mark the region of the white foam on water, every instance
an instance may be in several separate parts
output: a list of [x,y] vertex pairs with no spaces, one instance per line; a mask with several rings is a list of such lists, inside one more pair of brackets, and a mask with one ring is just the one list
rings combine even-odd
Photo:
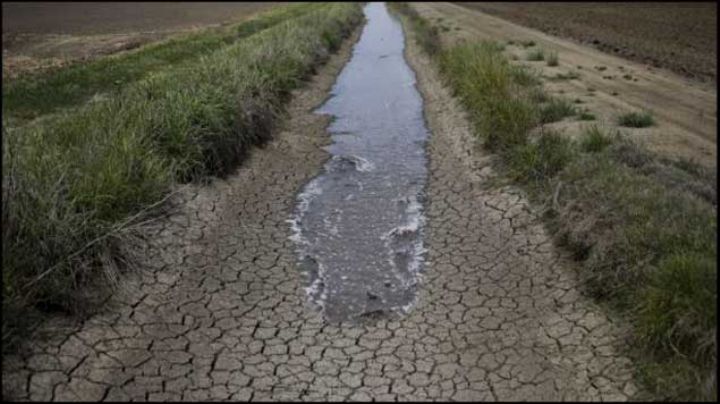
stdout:
[[[385,246],[388,252],[388,261],[396,277],[401,283],[403,287],[410,287],[415,285],[421,280],[420,271],[424,260],[423,256],[426,251],[423,245],[423,230],[425,222],[425,218],[422,211],[422,206],[414,195],[396,200],[400,202],[408,203],[406,210],[408,216],[408,220],[406,224],[393,228],[381,237],[384,241]],[[411,247],[411,257],[408,263],[407,271],[411,277],[407,278],[401,274],[394,261],[393,256],[397,251],[392,248],[391,244],[394,237],[416,233],[415,239]]]
[[361,172],[370,172],[375,170],[375,164],[365,158],[355,155],[334,155],[330,160],[336,162],[348,161],[352,163],[356,171]]
[[285,222],[290,224],[292,235],[288,238],[299,245],[308,245],[307,241],[303,236],[300,224],[303,217],[309,208],[310,203],[318,196],[322,195],[323,191],[319,184],[318,178],[316,177],[306,184],[302,191],[296,198],[298,202],[296,209],[292,217]]
[[[316,261],[318,266],[317,277],[312,281],[310,285],[304,288],[307,295],[310,301],[317,305],[322,310],[324,310],[327,297],[326,291],[328,286],[325,280],[325,269],[322,263]],[[320,290],[320,285],[324,285],[323,289],[319,296],[317,295]]]
[[356,169],[361,172],[369,172],[374,170],[375,168],[375,164],[370,161],[364,158],[357,156],[352,155],[354,156],[350,156],[356,163]]

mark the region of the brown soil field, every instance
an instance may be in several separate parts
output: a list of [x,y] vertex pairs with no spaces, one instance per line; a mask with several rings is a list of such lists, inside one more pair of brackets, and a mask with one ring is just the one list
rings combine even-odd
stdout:
[[144,44],[197,29],[240,21],[262,11],[284,3],[278,2],[250,2],[232,3],[210,2],[155,3],[149,2],[126,3],[118,2],[79,3],[73,2],[2,2],[2,26],[3,74],[8,78],[23,72],[57,66],[78,60],[86,60],[120,51],[136,48]]
[[717,4],[713,2],[697,3],[686,2],[678,3],[639,2],[635,3],[554,3],[550,2],[534,3],[517,2],[493,3],[468,2],[458,4],[554,35],[591,45],[603,51],[656,67],[663,67],[683,75],[705,81],[716,81],[717,13]]
[[[506,54],[514,59],[513,63],[527,65],[538,71],[549,94],[563,97],[576,102],[578,107],[586,109],[597,117],[597,121],[566,120],[546,125],[572,136],[581,132],[582,127],[589,124],[597,124],[610,129],[620,129],[656,152],[672,158],[679,157],[693,160],[710,167],[716,167],[717,109],[717,94],[714,84],[691,79],[665,69],[655,68],[598,50],[573,41],[557,37],[472,9],[449,3],[412,3],[420,14],[442,29],[442,40],[451,43],[464,40],[492,40],[507,43]],[[618,128],[617,119],[621,114],[644,110],[653,113],[657,124],[647,128]],[[538,48],[559,53],[559,65],[550,67],[544,61],[532,62],[525,60],[529,51]],[[556,79],[557,75],[578,74],[574,79]],[[534,41],[535,46],[526,48],[520,44],[525,41]]]
[[95,3],[77,2],[3,2],[3,34],[10,33],[79,34],[98,34],[125,33],[141,31],[152,31],[185,28],[197,25],[215,24],[238,19],[255,12],[273,6],[272,2],[156,2],[99,2]]

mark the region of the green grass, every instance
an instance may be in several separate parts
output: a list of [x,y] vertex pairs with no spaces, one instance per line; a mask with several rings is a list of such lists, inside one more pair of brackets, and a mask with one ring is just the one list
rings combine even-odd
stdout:
[[549,51],[546,58],[547,65],[552,67],[560,65],[559,64],[559,59],[558,52],[556,51]]
[[99,59],[85,63],[79,63],[38,74],[27,75],[13,80],[3,81],[3,115],[20,123],[69,107],[75,107],[87,101],[96,94],[115,93],[120,89],[145,77],[156,71],[165,70],[172,66],[180,65],[184,62],[194,63],[200,56],[210,54],[237,41],[287,20],[304,14],[318,8],[318,4],[297,4],[262,13],[253,19],[225,28],[210,30],[148,45],[137,50]]
[[[550,130],[532,138],[529,133],[541,120],[543,107],[549,117],[570,113],[571,105],[547,107],[550,102],[536,83],[521,84],[513,79],[514,75],[501,54],[491,43],[461,43],[447,50],[435,43],[434,60],[438,63],[443,78],[462,102],[477,134],[491,150],[497,151],[512,177],[527,189],[533,202],[546,206],[546,224],[556,237],[579,261],[581,278],[586,292],[621,313],[634,325],[632,343],[627,352],[633,356],[639,368],[638,376],[651,396],[643,399],[716,401],[717,255],[716,174],[691,162],[670,160],[656,156],[619,133],[609,134],[594,126],[587,127],[576,142]],[[416,13],[409,16],[413,28],[422,26]]]
[[527,53],[526,58],[526,60],[531,61],[543,61],[545,58],[545,53],[543,49],[534,49]]
[[525,142],[528,130],[537,123],[537,111],[527,99],[520,96],[518,81],[523,83],[527,82],[528,71],[509,64],[496,45],[489,42],[467,44],[451,48],[443,53],[439,61],[441,71],[466,105],[473,116],[473,121],[478,132],[484,134],[487,147],[493,150],[506,149],[514,144],[521,144]]
[[98,271],[105,256],[120,261],[127,258],[117,254],[118,226],[166,196],[176,183],[226,172],[238,162],[250,146],[267,139],[293,89],[298,87],[362,20],[361,6],[349,2],[320,5],[314,10],[276,25],[246,39],[200,57],[183,68],[155,72],[104,101],[90,103],[51,120],[44,120],[19,127],[3,127],[3,235],[3,344],[14,333],[30,308],[37,305],[58,306],[72,310],[79,288]]
[[653,126],[655,122],[653,116],[648,112],[631,112],[622,115],[618,117],[618,124],[625,127],[639,128],[643,128]]
[[530,182],[535,183],[546,181],[554,176],[564,168],[573,158],[575,151],[572,141],[566,137],[554,131],[543,131],[538,138],[513,148],[506,156],[508,161],[513,175],[516,180],[526,183]]
[[[585,128],[579,142],[580,149],[585,152],[594,153],[602,151],[613,143],[614,138],[603,131],[596,125],[592,125]],[[619,134],[615,134],[615,138],[619,137]]]
[[559,121],[566,117],[575,115],[577,111],[576,107],[569,101],[563,98],[551,98],[550,100],[540,106],[540,123],[550,123]]

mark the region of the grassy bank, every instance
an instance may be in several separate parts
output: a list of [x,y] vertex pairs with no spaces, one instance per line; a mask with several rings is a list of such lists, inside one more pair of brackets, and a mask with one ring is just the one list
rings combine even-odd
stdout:
[[314,6],[315,10],[288,20],[212,53],[203,55],[179,69],[158,70],[104,100],[83,105],[52,120],[43,120],[19,127],[3,127],[2,237],[3,243],[3,346],[18,328],[29,307],[58,307],[70,311],[85,280],[94,277],[102,262],[119,261],[117,231],[127,220],[165,197],[175,183],[226,172],[236,164],[250,146],[266,139],[288,100],[291,90],[298,87],[341,43],[363,19],[360,4],[333,3]]
[[666,399],[712,400],[717,396],[715,373],[716,357],[717,290],[716,237],[717,231],[715,174],[687,161],[671,161],[655,156],[619,133],[609,133],[596,126],[587,126],[577,140],[543,128],[543,124],[575,113],[561,101],[543,96],[540,81],[528,70],[510,63],[502,52],[502,46],[492,42],[466,43],[444,50],[435,29],[406,4],[393,4],[413,30],[418,43],[436,63],[444,79],[466,108],[476,133],[487,148],[501,156],[504,172],[527,190],[533,202],[545,207],[545,221],[559,242],[571,250],[580,263],[581,277],[588,293],[622,313],[634,326],[633,354],[640,368],[639,376],[654,397]]
[[97,94],[112,93],[147,76],[154,71],[163,70],[196,59],[270,27],[318,8],[318,3],[293,5],[262,13],[253,19],[226,27],[199,32],[142,47],[138,50],[95,60],[87,63],[80,63],[41,73],[28,75],[3,83],[3,117],[22,121],[30,119],[65,108],[77,106]]

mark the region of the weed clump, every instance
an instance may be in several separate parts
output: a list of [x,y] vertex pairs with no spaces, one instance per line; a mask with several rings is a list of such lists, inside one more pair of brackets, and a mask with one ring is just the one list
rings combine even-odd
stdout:
[[508,158],[513,171],[515,179],[524,182],[538,182],[547,181],[561,171],[573,158],[575,151],[572,141],[566,137],[554,131],[545,131],[533,142],[529,142],[515,148],[508,154]]
[[543,61],[545,58],[545,54],[543,50],[544,49],[537,49],[530,51],[526,56],[526,60],[531,61]]
[[540,123],[549,123],[559,121],[566,117],[575,115],[577,112],[576,108],[567,100],[563,98],[553,98],[540,107]]
[[622,126],[636,128],[643,128],[648,127],[654,125],[654,119],[652,115],[648,112],[633,112],[625,114],[618,117],[618,124]]
[[605,133],[596,125],[593,125],[585,128],[579,143],[580,149],[585,152],[593,153],[600,152],[613,143],[613,138]]

